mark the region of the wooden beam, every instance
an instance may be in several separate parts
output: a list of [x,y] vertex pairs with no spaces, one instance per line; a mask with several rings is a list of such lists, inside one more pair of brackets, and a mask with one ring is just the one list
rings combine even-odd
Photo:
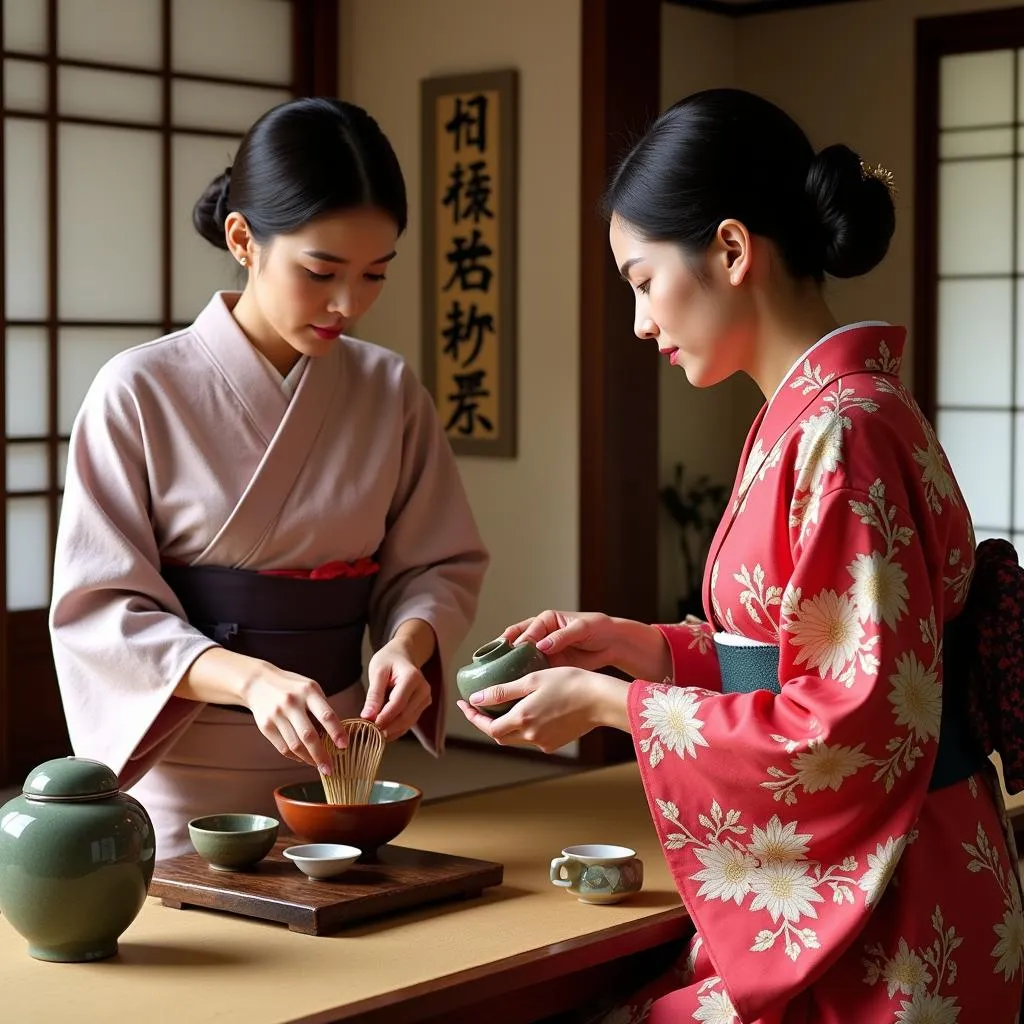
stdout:
[[753,16],[782,11],[832,5],[842,3],[860,2],[860,0],[745,0],[745,2],[730,2],[730,0],[666,0],[667,3],[736,18]]
[[935,424],[937,363],[936,322],[937,317],[938,219],[938,84],[939,56],[925,23],[918,21],[916,36],[914,229],[914,296],[912,353],[913,357],[913,390],[916,400],[930,423]]
[[337,96],[339,91],[339,0],[293,0],[293,92],[298,96]]
[[11,731],[8,743],[9,782],[20,784],[31,770],[43,761],[69,755],[72,751],[52,654],[46,608],[8,613],[7,633],[18,641],[6,649],[8,678],[16,684],[10,688],[7,699],[7,709],[10,715]]
[[[580,557],[579,607],[651,623],[657,615],[658,539],[658,366],[655,346],[639,344],[633,335],[633,301],[618,274],[608,243],[608,227],[597,210],[612,171],[632,141],[640,136],[660,110],[660,0],[587,0],[582,6],[581,87],[580,345]],[[630,736],[602,728],[580,739],[580,758],[586,764],[602,764],[634,757]]]
[[[8,617],[6,603],[6,485],[6,445],[4,458],[0,459],[0,499],[3,503],[0,509],[0,787],[12,782],[9,760],[9,739],[12,728],[8,696]],[[0,339],[0,422],[4,427],[4,437],[6,438],[6,344],[7,330],[5,284],[6,274],[0,273],[0,325],[3,329],[3,335]],[[6,164],[6,118],[0,124],[0,244],[6,240],[6,203],[3,199],[6,193],[4,176]],[[6,107],[6,101],[3,80],[4,76],[0,73],[0,112]],[[0,10],[0,53],[5,47],[3,10]]]

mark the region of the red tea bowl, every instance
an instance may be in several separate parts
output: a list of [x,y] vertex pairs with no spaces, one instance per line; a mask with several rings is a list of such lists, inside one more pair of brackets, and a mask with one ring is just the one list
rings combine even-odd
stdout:
[[316,780],[283,786],[274,790],[274,798],[282,820],[291,833],[311,843],[332,843],[354,846],[369,854],[397,837],[408,825],[418,810],[423,791],[412,785],[391,781],[374,781],[369,804],[330,804],[326,802],[322,782]]

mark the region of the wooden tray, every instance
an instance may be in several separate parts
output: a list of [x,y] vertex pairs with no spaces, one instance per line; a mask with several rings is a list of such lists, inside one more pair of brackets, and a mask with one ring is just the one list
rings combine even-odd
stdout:
[[149,894],[170,908],[201,907],[287,924],[292,931],[313,935],[331,934],[349,924],[433,902],[479,896],[484,888],[502,884],[503,866],[497,863],[390,845],[380,848],[375,859],[358,862],[335,879],[311,880],[281,854],[283,849],[300,841],[290,838],[279,838],[269,856],[247,872],[214,871],[195,852],[157,863]]

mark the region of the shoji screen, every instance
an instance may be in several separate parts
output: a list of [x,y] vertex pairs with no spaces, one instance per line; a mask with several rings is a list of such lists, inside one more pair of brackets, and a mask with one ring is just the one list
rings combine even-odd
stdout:
[[215,289],[239,283],[232,262],[200,239],[191,227],[191,206],[209,180],[230,163],[240,136],[259,114],[302,89],[302,76],[292,72],[303,59],[303,3],[286,0],[2,0],[2,39],[2,273],[0,370],[5,445],[0,477],[4,506],[0,519],[1,613],[6,626],[0,724],[16,722],[8,737],[8,769],[13,778],[41,752],[31,724],[45,718],[50,743],[64,743],[45,622],[68,436],[86,390],[100,365],[117,352],[191,321]]
[[1020,149],[1024,63],[1017,48],[944,56],[940,63],[938,288],[937,303],[937,432],[964,490],[980,539],[993,535],[1011,537],[1023,553],[1024,523],[1024,336],[1021,317],[1021,273],[1024,268],[1024,232],[1020,231],[1024,194]]
[[917,42],[918,87],[916,236],[915,385],[964,491],[980,541],[993,535],[1010,538],[1024,556],[1024,250],[1024,31],[1020,9],[920,21]]

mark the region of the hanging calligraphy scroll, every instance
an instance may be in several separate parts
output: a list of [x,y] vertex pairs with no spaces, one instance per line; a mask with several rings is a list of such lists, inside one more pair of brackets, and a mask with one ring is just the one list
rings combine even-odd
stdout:
[[508,457],[516,456],[516,184],[517,72],[507,71],[432,79],[421,82],[422,123],[423,287],[422,380],[434,398],[446,434],[456,454]]

